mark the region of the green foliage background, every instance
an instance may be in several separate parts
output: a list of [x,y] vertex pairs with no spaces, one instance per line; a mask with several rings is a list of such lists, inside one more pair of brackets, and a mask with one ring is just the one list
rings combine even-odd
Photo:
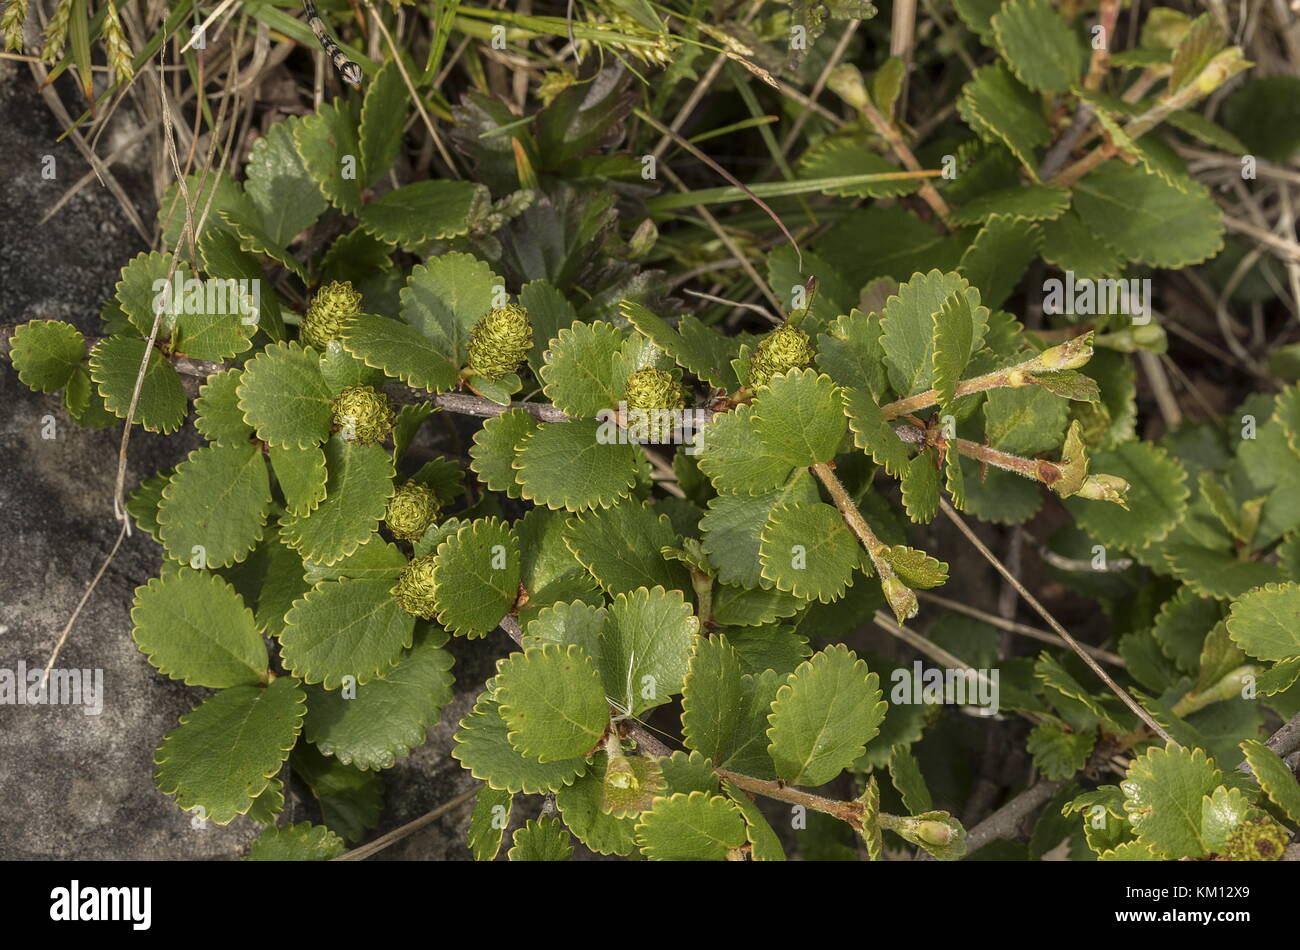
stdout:
[[[171,434],[190,420],[208,443],[135,488],[127,508],[160,544],[161,575],[136,591],[133,636],[148,661],[167,677],[215,690],[163,738],[157,754],[157,788],[219,825],[246,816],[267,826],[249,856],[299,859],[334,857],[376,827],[382,811],[382,772],[421,743],[451,698],[457,640],[495,636],[504,657],[460,727],[453,756],[480,782],[466,855],[565,860],[576,843],[601,854],[655,859],[1034,858],[1061,845],[1076,860],[1278,857],[1300,821],[1300,789],[1288,761],[1263,741],[1300,710],[1300,390],[1294,385],[1295,344],[1275,346],[1229,408],[1153,428],[1139,365],[1168,383],[1162,360],[1180,314],[1163,302],[1148,321],[1124,313],[1043,313],[1044,279],[1156,281],[1192,267],[1223,299],[1284,317],[1278,268],[1270,260],[1243,269],[1217,199],[1185,160],[1187,147],[1250,161],[1292,162],[1298,145],[1281,120],[1298,100],[1290,76],[1238,77],[1250,65],[1212,15],[1146,8],[1136,43],[1091,44],[1093,23],[1114,26],[1117,5],[958,1],[933,15],[909,52],[911,64],[885,54],[889,31],[869,2],[763,4],[605,0],[524,16],[449,2],[407,19],[400,60],[344,43],[368,77],[260,136],[242,164],[205,167],[163,196],[158,249],[128,261],[93,342],[67,324],[34,320],[12,334],[12,360],[33,389],[60,393],[67,412],[83,426],[124,420]],[[984,523],[979,534],[1038,539],[1046,594],[1086,624],[1113,689],[1053,634],[1029,649],[998,631],[1006,618],[941,599],[950,573],[996,576],[942,523]],[[1005,744],[1032,764],[1033,832],[962,826],[971,777],[948,765]],[[1001,713],[997,721],[889,701],[891,681],[920,651],[932,666],[999,670]],[[646,447],[610,438],[607,412],[646,387],[629,380],[652,369],[703,423],[695,443]],[[262,282],[260,319],[254,324],[196,306],[157,316],[155,280],[201,276]],[[437,415],[471,422],[467,457],[416,451]],[[279,825],[285,781],[307,785],[320,803],[320,822]],[[428,528],[394,533],[389,500],[399,488],[419,497]],[[499,46],[531,64],[522,97],[508,98]],[[242,14],[300,35],[282,9],[248,4]],[[531,817],[504,843],[514,807]],[[813,813],[791,834],[790,807]]]

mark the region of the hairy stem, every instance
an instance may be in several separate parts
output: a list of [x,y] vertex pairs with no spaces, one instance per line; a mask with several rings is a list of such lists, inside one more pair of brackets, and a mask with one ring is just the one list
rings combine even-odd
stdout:
[[882,579],[893,575],[892,566],[880,555],[887,546],[877,537],[865,520],[843,484],[834,473],[829,463],[816,463],[810,468],[827,489],[848,527],[861,542],[871,558]]
[[859,802],[831,800],[802,790],[779,781],[763,780],[722,769],[714,769],[715,773],[720,777],[747,791],[792,804],[801,805],[845,821],[856,829],[861,829],[864,806]]

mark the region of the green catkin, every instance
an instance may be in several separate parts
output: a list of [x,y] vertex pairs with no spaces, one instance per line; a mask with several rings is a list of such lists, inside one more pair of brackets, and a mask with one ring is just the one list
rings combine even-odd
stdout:
[[312,299],[300,326],[300,338],[306,345],[323,352],[330,342],[338,338],[349,319],[361,313],[362,295],[355,291],[350,282],[346,281],[323,284]]
[[813,351],[808,335],[798,328],[784,323],[773,330],[759,342],[751,360],[747,384],[752,389],[758,389],[767,385],[774,376],[789,370],[808,366],[812,359]]
[[436,519],[440,506],[437,498],[427,486],[409,480],[397,489],[388,501],[385,517],[385,522],[393,536],[398,539],[412,541],[419,539]]
[[1290,838],[1290,832],[1269,817],[1243,822],[1229,834],[1223,855],[1227,860],[1242,861],[1273,861],[1280,860]]
[[489,380],[496,380],[514,371],[527,356],[533,346],[533,331],[525,308],[516,304],[510,304],[493,310],[477,322],[472,331],[468,347],[470,371]]
[[387,396],[371,387],[362,385],[353,385],[345,388],[336,396],[332,406],[332,417],[335,425],[347,439],[363,444],[382,444],[391,432],[395,416]]
[[671,373],[653,368],[645,368],[631,373],[626,380],[624,398],[628,411],[626,423],[629,427],[644,428],[646,436],[650,442],[658,444],[666,441],[674,426],[671,410],[678,410],[686,406],[682,387]]
[[435,554],[429,554],[411,561],[399,576],[395,586],[391,589],[391,593],[401,608],[410,615],[427,620],[433,619],[436,613],[434,571]]

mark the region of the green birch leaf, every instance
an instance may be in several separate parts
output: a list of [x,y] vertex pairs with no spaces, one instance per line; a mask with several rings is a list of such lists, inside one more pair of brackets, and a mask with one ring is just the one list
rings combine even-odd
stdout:
[[[141,337],[149,337],[153,327],[156,311],[163,299],[155,288],[159,281],[167,281],[169,295],[174,289],[178,280],[183,288],[185,281],[193,275],[183,259],[179,261],[173,275],[170,255],[154,251],[138,254],[120,270],[120,279],[115,286],[115,296],[122,314]],[[173,332],[176,312],[164,309],[159,323],[158,340],[167,340]]]
[[392,247],[366,233],[359,226],[337,238],[331,243],[321,260],[317,275],[320,281],[350,281],[355,284],[366,281],[376,276],[376,272],[384,275],[385,295],[391,298],[391,282],[385,279],[393,273]]
[[716,584],[713,608],[713,620],[720,625],[730,627],[749,627],[771,623],[779,619],[793,616],[807,606],[807,602],[791,593],[781,591],[773,587],[769,589],[751,589],[728,584]]
[[450,180],[425,180],[402,186],[365,205],[357,215],[361,225],[366,232],[387,243],[413,249],[433,240],[445,240],[465,234],[469,229],[470,213],[480,195],[486,196],[486,188],[473,182]]
[[362,209],[361,151],[357,135],[357,123],[351,107],[341,100],[342,106],[332,102],[321,105],[315,114],[303,117],[292,130],[294,141],[305,168],[330,203],[343,212],[356,217]]
[[350,319],[340,337],[341,344],[353,357],[393,378],[399,379],[414,388],[440,393],[454,388],[458,380],[458,368],[415,327],[389,318],[370,314],[361,314]]
[[933,340],[934,314],[939,313],[950,295],[959,294],[966,298],[971,314],[971,355],[981,345],[988,326],[989,309],[980,305],[980,295],[965,279],[954,273],[944,274],[936,269],[924,274],[918,274],[900,287],[897,295],[889,298],[881,318],[882,331],[880,339],[894,390],[904,396],[920,393],[933,387]]
[[604,410],[616,409],[622,399],[626,375],[615,358],[623,346],[624,333],[605,321],[590,323],[575,322],[571,327],[560,330],[543,355],[544,363],[540,371],[545,393],[555,406],[570,415],[589,418]]
[[335,435],[324,447],[327,475],[325,499],[306,516],[287,514],[281,518],[282,535],[286,543],[307,560],[331,564],[351,554],[375,532],[386,511],[387,500],[393,489],[394,470],[389,454],[380,446],[362,445]]
[[1038,257],[1042,236],[1041,227],[1033,222],[1001,213],[991,215],[961,259],[959,270],[980,292],[981,300],[991,308],[1001,306],[1013,292],[1030,265]]
[[1122,272],[1125,259],[1086,226],[1077,212],[1071,209],[1059,217],[1041,225],[1042,234],[1041,257],[1062,271],[1073,271],[1077,277],[1095,280],[1114,277]]
[[243,560],[261,539],[272,502],[270,482],[265,460],[258,446],[245,443],[234,445],[211,445],[195,450],[179,465],[163,492],[157,515],[160,538],[170,558],[198,567],[225,567]]
[[1227,630],[1230,637],[1246,653],[1259,659],[1280,661],[1300,655],[1300,585],[1294,581],[1280,584],[1270,584],[1245,594],[1232,605],[1227,621]]
[[1200,659],[1207,635],[1224,617],[1222,605],[1216,600],[1200,595],[1189,587],[1182,586],[1176,594],[1162,605],[1153,623],[1152,634],[1163,651],[1183,673],[1194,674],[1199,669]]
[[544,423],[524,435],[517,444],[517,453],[513,465],[523,498],[552,509],[580,511],[598,507],[607,508],[631,493],[635,484],[639,451],[634,444],[603,441],[603,429],[612,425],[589,420],[575,420],[567,422]]
[[402,320],[419,330],[436,351],[448,358],[459,367],[467,363],[469,336],[475,324],[492,309],[498,287],[504,287],[504,281],[493,273],[488,265],[467,254],[456,252],[449,252],[415,267],[400,294]]
[[939,480],[937,464],[933,451],[928,448],[912,459],[900,481],[903,501],[907,515],[913,522],[928,524],[935,516],[938,510],[939,492]]
[[855,388],[842,389],[844,410],[854,437],[854,444],[868,454],[891,475],[897,477],[907,469],[909,462],[907,447],[884,418],[880,407],[866,390]]
[[320,684],[325,690],[336,690],[349,676],[358,685],[363,685],[384,674],[397,664],[406,648],[411,647],[414,619],[400,608],[389,593],[391,582],[383,577],[322,582],[313,588],[288,611],[280,641],[284,667],[309,684]]
[[751,846],[751,859],[757,861],[785,861],[786,857],[779,838],[754,800],[740,788],[728,780],[723,785],[727,795],[744,816],[748,841]]
[[1052,141],[1053,134],[1044,118],[1040,102],[1034,95],[1012,76],[1011,72],[1000,63],[978,68],[971,80],[964,86],[957,103],[958,112],[964,121],[983,138],[1002,142],[1017,158],[1033,180],[1037,182],[1038,148]]
[[773,766],[767,751],[767,716],[779,682],[775,676],[758,678],[744,673],[740,657],[725,636],[697,637],[683,686],[682,723],[684,742],[688,749],[698,751],[722,768],[765,779],[773,775]]
[[369,367],[361,360],[352,356],[344,347],[339,340],[331,340],[326,346],[321,356],[319,366],[323,378],[332,397],[336,397],[344,388],[360,385],[378,389],[383,386],[385,379],[383,373]]
[[299,233],[310,227],[329,206],[317,184],[307,172],[294,141],[295,130],[306,120],[297,116],[288,116],[283,121],[272,124],[265,135],[255,141],[245,168],[245,191],[260,213],[267,232],[274,242],[287,247]]
[[608,758],[604,752],[598,752],[592,757],[590,769],[570,785],[556,791],[556,804],[570,832],[592,851],[601,854],[615,854],[626,857],[636,853],[635,832],[637,816],[617,818],[602,808]]
[[[978,196],[968,201],[949,216],[951,223],[961,226],[990,223],[1000,217],[1008,219],[1001,230],[1006,231],[1010,222],[1017,222],[1023,227],[1027,222],[1055,220],[1065,213],[1070,204],[1070,190],[1050,185],[1039,184],[998,189]],[[995,256],[995,252],[989,251],[984,256]],[[991,306],[997,306],[993,301],[986,301]],[[971,253],[969,248],[962,257]]]
[[1227,40],[1222,27],[1213,15],[1203,14],[1193,20],[1174,49],[1168,88],[1172,91],[1178,90],[1194,80],[1224,46]]
[[932,810],[933,802],[929,789],[921,772],[919,763],[907,745],[895,745],[892,750],[888,765],[891,782],[902,798],[904,806],[910,814],[917,814]]
[[491,788],[515,793],[538,794],[558,790],[573,783],[588,767],[582,757],[546,763],[522,756],[508,741],[508,727],[498,711],[497,703],[490,696],[490,690],[486,690],[479,697],[472,712],[461,721],[452,754],[474,777],[487,783]]
[[738,356],[739,340],[722,334],[703,323],[695,315],[685,314],[679,318],[675,328],[643,306],[631,300],[620,302],[619,313],[647,338],[682,367],[713,386],[731,391],[739,387],[740,383],[731,363]]
[[493,789],[485,784],[478,792],[467,835],[467,844],[476,861],[492,861],[498,855],[505,830],[508,824],[513,804],[513,796],[510,792]]
[[363,772],[322,755],[311,746],[304,743],[296,747],[291,757],[291,769],[306,785],[316,799],[326,826],[346,840],[354,843],[359,841],[377,825],[384,808],[384,784],[379,774]]
[[1197,593],[1220,599],[1231,599],[1239,597],[1253,588],[1284,581],[1287,575],[1280,565],[1263,561],[1243,561],[1233,552],[1213,550],[1195,545],[1166,543],[1161,552],[1170,571]]
[[1198,184],[1183,190],[1159,176],[1112,158],[1081,179],[1073,188],[1073,205],[1084,225],[1127,259],[1163,268],[1180,268],[1213,258],[1222,249],[1224,228],[1221,212],[1207,190]]
[[253,429],[245,422],[243,414],[238,405],[238,386],[242,376],[242,370],[227,370],[209,376],[200,389],[195,404],[195,427],[209,442],[234,445],[248,442],[254,435]]
[[1074,401],[1099,403],[1101,399],[1099,387],[1094,379],[1072,370],[1036,372],[1029,377],[1032,383],[1058,396]]
[[[392,455],[395,466],[400,466],[425,421],[437,410],[429,400],[402,406],[398,411],[392,430],[393,451]],[[458,495],[460,474],[458,467],[455,476]],[[454,467],[454,463],[449,463]]]
[[[89,364],[90,374],[104,400],[105,407],[120,419],[126,419],[141,366],[145,359],[146,341],[122,336],[113,336],[101,340],[90,353]],[[188,407],[185,390],[176,371],[156,348],[150,354],[133,419],[149,431],[168,433],[178,430],[184,422]]]
[[85,340],[81,333],[69,324],[51,320],[33,320],[17,327],[13,332],[10,343],[10,358],[21,382],[35,391],[46,393],[54,392],[65,387],[86,356]]
[[262,225],[259,214],[250,215],[246,212],[222,210],[217,214],[238,238],[239,250],[267,257],[289,269],[305,283],[309,282],[309,276],[301,263],[284,245],[274,240]]
[[156,754],[155,783],[161,792],[174,797],[183,811],[202,809],[202,817],[219,825],[229,824],[237,815],[246,814],[281,769],[300,732],[306,697],[294,677],[280,677],[264,688],[250,685],[235,686],[218,692],[181,718],[179,726],[165,736]]
[[690,582],[686,571],[679,563],[666,561],[659,553],[662,548],[677,545],[677,538],[667,517],[656,513],[653,508],[634,499],[627,499],[608,509],[585,512],[568,519],[563,530],[564,542],[577,560],[611,596],[657,586],[670,590],[687,588]]
[[332,395],[321,371],[319,356],[312,350],[303,348],[295,343],[277,343],[268,346],[245,365],[237,387],[239,407],[261,441],[285,448],[306,448],[326,441],[330,434]]
[[528,358],[529,367],[538,375],[544,362],[546,349],[562,328],[568,328],[578,320],[577,313],[561,291],[544,278],[528,282],[521,287],[518,296],[518,301],[527,311],[534,329],[533,346]]
[[267,455],[281,490],[284,495],[289,513],[296,516],[306,516],[317,507],[326,496],[327,474],[325,455],[320,447],[314,446],[304,449],[269,446]]
[[609,609],[600,637],[600,666],[606,695],[614,706],[632,716],[638,716],[646,710],[670,701],[681,689],[700,624],[680,590],[650,589],[640,588],[628,594],[618,593]]
[[498,709],[509,730],[507,737],[513,747],[523,755],[545,763],[585,756],[599,743],[609,723],[609,711],[599,675],[589,656],[579,647],[548,644],[516,653],[498,663],[496,675]]
[[433,565],[434,599],[438,622],[451,633],[471,638],[484,636],[494,630],[519,596],[520,558],[518,540],[507,524],[498,518],[475,519],[438,545]]
[[1028,737],[1027,748],[1037,768],[1049,779],[1063,779],[1070,778],[1086,765],[1095,743],[1095,735],[1093,731],[1072,732],[1062,724],[1048,720],[1037,724]]
[[174,469],[166,469],[141,481],[127,501],[126,510],[135,520],[137,527],[148,534],[161,545],[159,534],[160,529],[157,520],[157,510],[162,498],[162,493],[169,481]]
[[974,324],[970,304],[965,296],[959,293],[950,295],[944,300],[941,309],[932,314],[933,326],[932,355],[934,388],[938,391],[938,406],[945,411],[956,397],[956,387],[965,369],[971,355],[974,329]]
[[133,638],[151,665],[170,678],[182,680],[186,685],[218,688],[259,683],[268,671],[268,654],[252,614],[233,587],[217,576],[184,568],[167,572],[136,589],[132,608]]
[[1202,841],[1210,852],[1222,853],[1226,847],[1228,837],[1237,826],[1246,820],[1251,805],[1240,789],[1231,789],[1221,786],[1202,798],[1201,829]]
[[1195,112],[1179,110],[1172,113],[1165,120],[1169,125],[1194,137],[1210,147],[1236,155],[1248,154],[1251,150],[1232,133],[1222,126]]
[[721,781],[710,761],[698,752],[687,752],[679,750],[667,757],[660,758],[658,762],[669,790],[673,793],[689,794],[697,791],[714,794],[721,792]]
[[814,480],[808,472],[798,471],[783,488],[759,495],[720,494],[709,500],[707,513],[699,520],[703,549],[720,582],[753,588],[763,585],[760,560],[761,532],[772,509],[789,505],[810,505],[820,501]]
[[816,340],[816,366],[842,387],[866,390],[874,397],[881,398],[887,386],[887,376],[879,340],[881,331],[879,314],[867,314],[855,308],[849,314],[838,317]]
[[846,426],[839,389],[829,377],[811,370],[793,370],[775,377],[754,401],[751,422],[754,432],[769,454],[778,455],[792,467],[806,467],[818,462],[827,462],[833,459],[844,435]]
[[535,592],[562,578],[578,573],[588,574],[565,544],[563,533],[568,517],[564,514],[534,507],[511,525],[520,539],[521,557],[521,582],[531,591]]
[[717,491],[750,494],[761,494],[778,488],[787,482],[795,466],[780,445],[771,446],[760,440],[753,407],[742,404],[730,412],[715,415],[699,434],[699,469],[710,478]]
[[394,544],[385,542],[379,535],[372,535],[351,554],[339,560],[328,564],[309,561],[304,562],[305,577],[311,587],[324,581],[365,578],[395,580],[408,563],[407,558]]
[[1124,809],[1139,840],[1168,859],[1195,858],[1206,854],[1207,848],[1201,836],[1202,799],[1213,792],[1222,782],[1222,773],[1202,750],[1172,745],[1165,748],[1154,747],[1131,762],[1125,781],[1119,785],[1125,796]]
[[[255,618],[259,631],[277,638],[283,628],[285,615],[296,600],[302,597],[311,586],[304,578],[303,562],[297,554],[282,543],[279,530],[269,531],[254,552],[236,571],[248,570],[252,578],[251,588],[255,588]],[[248,587],[240,590],[249,599]]]
[[863,556],[856,539],[845,525],[839,511],[832,506],[819,502],[814,504],[779,507],[772,510],[761,532],[760,555],[762,577],[780,589],[801,598],[828,603],[840,598],[852,581],[853,573]]
[[[257,210],[245,192],[243,186],[226,173],[211,169],[187,175],[186,184],[195,226],[204,208],[210,208],[205,233],[214,230],[227,230],[218,213],[223,210],[232,210],[244,216],[256,216]],[[166,189],[158,207],[158,222],[161,228],[164,245],[170,249],[177,245],[187,225],[186,201],[178,182],[173,182]]]
[[306,822],[280,827],[268,826],[251,845],[245,861],[326,861],[339,856],[347,850],[346,842],[327,827]]
[[74,370],[63,391],[62,402],[70,417],[82,427],[88,429],[101,429],[116,423],[117,417],[106,408],[104,399],[94,388],[87,366],[81,365]]
[[867,786],[858,800],[863,805],[862,826],[859,832],[867,851],[869,861],[880,861],[884,858],[882,833],[879,822],[880,804],[879,784],[873,774],[867,781]]
[[600,633],[604,626],[607,612],[606,608],[580,602],[565,603],[561,602],[545,607],[524,627],[521,647],[527,648],[544,644],[573,645],[578,646],[599,665],[601,656]]
[[689,794],[678,793],[655,800],[654,808],[643,814],[636,827],[637,843],[644,855],[651,860],[693,861],[726,860],[733,850],[743,847],[747,841],[747,827],[744,816],[734,803],[722,796],[696,791]]
[[864,754],[866,743],[877,734],[887,708],[879,686],[879,676],[868,671],[867,664],[842,645],[836,644],[818,653],[795,670],[778,691],[769,720],[770,751],[779,777],[791,785],[819,786],[831,780]]
[[807,636],[796,633],[792,626],[766,624],[761,626],[731,627],[724,630],[729,642],[738,652],[743,672],[760,677],[767,672],[779,673],[781,678],[791,672],[812,653]]
[[322,752],[358,769],[375,770],[388,768],[426,742],[426,731],[438,723],[441,711],[453,698],[453,657],[444,647],[446,634],[431,630],[415,635],[414,644],[391,670],[355,688],[355,696],[342,690],[329,690],[316,686],[308,686],[309,708],[304,724],[304,736]]
[[[279,296],[268,284],[260,261],[255,255],[242,249],[238,236],[223,227],[207,227],[199,242],[199,251],[202,258],[204,271],[209,278],[220,278],[225,284],[225,301],[233,301],[217,312],[239,313],[241,325],[244,318],[250,319],[251,327],[238,326],[238,336],[227,335],[226,339],[241,347],[240,352],[248,346],[247,342],[254,328],[262,330],[271,340],[284,340],[283,304]],[[238,281],[257,281],[259,284],[244,284],[242,293]],[[255,299],[251,290],[253,286],[260,287]],[[228,282],[231,278],[237,282],[232,286]]]
[[948,580],[948,563],[941,562],[922,551],[903,545],[895,545],[883,549],[881,555],[907,587],[927,589],[943,585]]
[[1240,744],[1246,760],[1259,784],[1269,798],[1293,824],[1300,824],[1300,783],[1286,762],[1275,752],[1263,743],[1256,740],[1250,740]]
[[1084,50],[1070,24],[1045,0],[1009,0],[990,20],[998,48],[1020,80],[1032,90],[1048,93],[1065,93],[1079,78],[1085,62]]
[[504,493],[513,498],[519,498],[522,490],[517,478],[518,473],[513,466],[516,456],[515,447],[540,424],[523,409],[510,409],[500,415],[486,420],[473,437],[473,444],[469,451],[471,468],[490,490]]
[[1126,498],[1129,511],[1115,504],[1076,498],[1065,499],[1064,503],[1080,527],[1103,545],[1129,550],[1139,549],[1162,540],[1184,516],[1190,491],[1186,484],[1187,475],[1182,465],[1161,448],[1145,442],[1124,442],[1113,449],[1093,453],[1090,462],[1091,473],[1107,473],[1127,480],[1131,486]]
[[1069,404],[1046,389],[1038,386],[1024,386],[1017,388],[999,388],[988,391],[983,408],[985,423],[985,439],[991,446],[1014,455],[1031,456],[1058,448],[1064,440]]
[[509,861],[567,861],[572,855],[573,849],[569,833],[557,817],[545,816],[538,819],[529,819],[523,827],[515,831],[512,840],[512,846],[508,853]]
[[367,81],[361,112],[358,133],[365,187],[373,187],[391,167],[398,155],[410,104],[409,92],[398,63],[391,59]]

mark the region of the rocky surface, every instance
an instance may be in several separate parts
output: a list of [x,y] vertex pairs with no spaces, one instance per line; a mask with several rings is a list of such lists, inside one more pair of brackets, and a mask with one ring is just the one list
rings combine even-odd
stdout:
[[[80,615],[59,661],[59,668],[103,669],[104,701],[101,715],[86,715],[81,707],[0,705],[0,768],[5,788],[0,800],[0,859],[232,859],[241,856],[258,827],[243,817],[228,827],[193,828],[190,817],[153,787],[153,753],[163,734],[208,693],[164,678],[149,666],[130,638],[132,591],[156,573],[160,549],[138,530],[125,540]],[[34,394],[19,383],[7,359],[0,362],[0,669],[39,668],[119,535],[111,501],[121,426],[91,433],[69,423],[56,395]],[[71,142],[55,143],[60,130],[24,69],[0,62],[0,154],[5,156],[6,181],[0,189],[0,323],[13,324],[36,318],[67,320],[87,334],[97,332],[99,306],[111,294],[121,265],[145,247],[110,193],[93,180],[44,225],[37,222],[88,168]],[[425,745],[385,774],[388,804],[379,833],[411,821],[475,783],[449,755],[453,731],[505,645],[492,639],[456,643],[458,694]],[[468,857],[463,836],[471,806],[464,805],[381,853],[383,858],[435,859]],[[183,436],[165,438],[135,430],[129,448],[128,486],[177,460],[201,441],[189,426]],[[154,218],[148,178],[126,162],[114,169],[147,222]],[[290,820],[320,819],[313,802],[290,795]],[[55,178],[42,178],[47,154],[54,156]]]

